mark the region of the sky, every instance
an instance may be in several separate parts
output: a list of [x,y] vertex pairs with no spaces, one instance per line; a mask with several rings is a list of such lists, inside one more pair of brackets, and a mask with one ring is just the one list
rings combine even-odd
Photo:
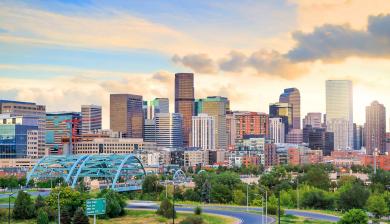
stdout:
[[174,81],[174,72],[193,72],[195,76],[195,97],[200,98],[212,95],[228,96],[233,110],[268,112],[269,103],[277,102],[284,88],[297,87],[301,94],[301,117],[310,112],[325,112],[325,79],[348,79],[354,82],[354,121],[359,124],[365,124],[365,108],[375,99],[390,109],[390,8],[390,0],[240,0],[213,1],[201,0],[156,0],[150,1],[132,0],[93,1],[89,0],[31,1],[1,0],[0,5],[0,98],[35,102],[46,105],[47,111],[80,111],[81,104],[95,104],[103,106],[103,128],[109,128],[109,93],[129,93],[142,95],[146,101],[159,97],[169,97],[173,111]]

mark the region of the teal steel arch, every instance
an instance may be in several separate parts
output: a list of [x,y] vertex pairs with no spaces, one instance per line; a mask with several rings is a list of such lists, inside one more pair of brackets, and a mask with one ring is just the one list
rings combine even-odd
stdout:
[[121,191],[140,190],[144,176],[146,175],[142,162],[133,154],[100,154],[96,155],[83,155],[61,156],[47,156],[38,161],[38,162],[28,174],[27,177],[27,184],[33,179],[46,179],[62,177],[65,182],[73,188],[77,185],[78,181],[82,178],[89,178],[89,180],[98,180],[100,188],[111,188],[114,190]]

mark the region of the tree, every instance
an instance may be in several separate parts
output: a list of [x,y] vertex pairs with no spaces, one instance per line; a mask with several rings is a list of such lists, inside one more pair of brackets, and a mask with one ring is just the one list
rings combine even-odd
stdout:
[[125,211],[124,209],[126,205],[126,201],[125,200],[119,193],[109,189],[110,190],[106,189],[104,190],[98,194],[98,197],[102,197],[106,199],[106,213],[105,215],[111,218],[117,217],[123,215],[124,215]]
[[367,224],[368,222],[368,217],[365,211],[364,211],[360,209],[352,209],[347,212],[346,212],[338,223],[341,224]]
[[173,216],[176,217],[176,212],[177,211],[173,210],[173,205],[168,199],[164,199],[161,203],[159,208],[156,213],[158,213],[157,214],[169,219],[173,217]]
[[183,194],[184,200],[193,201],[200,201],[200,195],[192,189],[190,188],[186,190]]
[[38,211],[37,220],[37,224],[49,224],[49,220],[48,215],[46,211],[44,209],[40,208]]
[[198,206],[197,205],[194,209],[194,214],[197,215],[201,215],[202,213],[202,208]]
[[303,176],[303,181],[309,185],[314,187],[328,191],[330,187],[330,181],[328,173],[323,169],[317,166],[309,168],[308,172]]
[[361,183],[357,182],[354,182],[356,183],[344,185],[340,190],[338,205],[342,210],[347,210],[355,208],[360,209],[362,209],[365,205],[370,193],[369,192]]
[[69,210],[69,209],[65,207],[66,208],[61,208],[60,213],[61,211],[61,214],[60,219],[62,224],[71,224],[72,218],[70,215]]
[[375,218],[379,219],[383,216],[387,215],[389,211],[389,209],[383,196],[379,195],[372,195],[368,198],[367,203],[367,207],[368,211],[372,213],[375,217]]
[[39,211],[39,209],[44,207],[46,206],[45,199],[40,195],[38,195],[35,201],[35,211]]
[[159,194],[164,188],[163,186],[159,184],[159,179],[157,175],[147,175],[144,180],[142,184],[142,192],[145,193],[154,193]]
[[34,205],[32,200],[29,194],[23,191],[19,191],[17,197],[15,201],[13,212],[13,217],[16,219],[28,219],[33,218],[35,214]]
[[54,210],[57,210],[58,205],[57,202],[58,193],[60,193],[60,203],[61,209],[65,207],[69,209],[70,216],[73,216],[74,212],[78,209],[76,208],[82,207],[85,202],[86,198],[85,195],[84,195],[70,187],[61,187],[63,186],[54,188],[46,199],[46,202],[49,207]]
[[73,224],[89,224],[89,220],[88,216],[86,216],[82,207],[79,207],[76,211],[73,218]]
[[246,196],[242,190],[234,190],[233,193],[233,202],[238,205],[245,205],[246,203]]
[[314,189],[309,191],[308,191],[303,194],[302,205],[305,207],[317,209],[329,209],[333,208],[334,203],[334,199],[333,198],[329,193],[319,189]]

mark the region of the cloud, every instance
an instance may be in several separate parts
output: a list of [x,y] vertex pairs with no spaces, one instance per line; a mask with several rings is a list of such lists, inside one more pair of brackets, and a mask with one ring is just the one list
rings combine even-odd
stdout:
[[219,61],[219,65],[220,69],[224,71],[237,72],[241,72],[246,65],[247,60],[247,56],[244,54],[240,52],[236,51],[231,51],[227,57],[223,58]]
[[182,64],[183,66],[191,68],[194,72],[205,74],[215,73],[217,70],[216,66],[213,60],[206,54],[189,54],[181,57],[177,55],[172,56],[172,61],[179,64]]
[[293,37],[297,42],[296,46],[287,53],[288,58],[294,61],[313,61],[319,59],[326,61],[339,61],[351,56],[356,56],[382,58],[386,58],[390,57],[390,14],[387,15],[371,16],[368,20],[367,30],[359,30],[353,29],[347,25],[325,25],[315,28],[313,32],[309,33],[297,32],[293,33]]

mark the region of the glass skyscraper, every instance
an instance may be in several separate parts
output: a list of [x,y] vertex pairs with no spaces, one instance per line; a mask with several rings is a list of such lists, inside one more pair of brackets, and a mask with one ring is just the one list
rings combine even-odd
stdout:
[[177,113],[157,113],[154,119],[155,121],[155,130],[154,128],[156,142],[158,147],[176,148],[183,147],[182,123],[182,115]]
[[183,140],[184,146],[189,146],[190,142],[190,138],[192,126],[192,117],[194,114],[194,73],[176,73],[175,76],[175,113],[179,113],[182,114],[183,124],[182,130],[183,132]]
[[82,134],[94,133],[95,132],[102,129],[102,108],[101,106],[93,105],[83,105],[81,106],[82,124]]
[[295,129],[300,129],[301,127],[300,109],[301,105],[300,94],[299,90],[295,88],[288,88],[283,90],[285,91],[280,95],[279,100],[280,103],[289,103],[292,107],[293,112],[292,121],[292,128]]
[[334,146],[335,150],[344,150],[353,148],[353,102],[352,81],[348,80],[326,80],[326,121],[327,131],[334,133]]
[[283,123],[284,123],[284,127],[285,137],[292,128],[293,130],[293,112],[292,105],[288,103],[274,103],[269,105],[269,117],[272,118],[281,118]]

